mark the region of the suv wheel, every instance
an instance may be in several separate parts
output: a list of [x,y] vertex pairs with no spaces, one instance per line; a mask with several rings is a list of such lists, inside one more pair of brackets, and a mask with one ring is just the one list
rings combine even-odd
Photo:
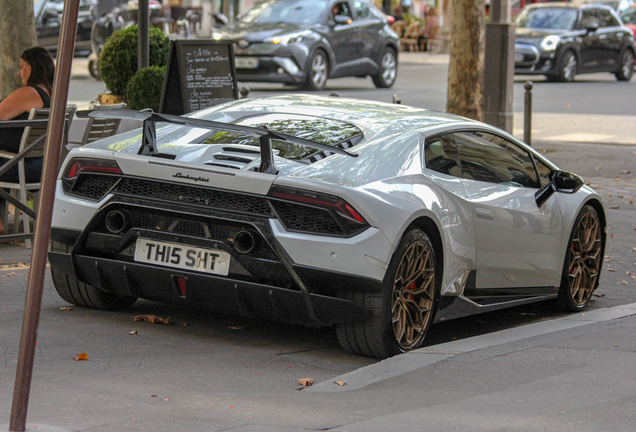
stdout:
[[377,88],[390,88],[395,82],[397,75],[397,69],[398,65],[396,55],[394,50],[388,47],[384,49],[379,70],[372,78],[374,83]]
[[633,75],[634,63],[634,55],[632,51],[627,49],[622,53],[619,64],[620,65],[618,70],[615,74],[617,80],[622,81],[629,81]]
[[318,49],[313,55],[309,63],[309,69],[307,79],[305,83],[305,88],[309,90],[324,90],[328,76],[328,61],[324,52]]

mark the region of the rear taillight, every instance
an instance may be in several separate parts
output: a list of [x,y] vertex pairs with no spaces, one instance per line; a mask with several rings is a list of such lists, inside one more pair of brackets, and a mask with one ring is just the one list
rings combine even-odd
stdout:
[[63,178],[65,180],[72,183],[81,173],[89,173],[112,174],[119,175],[123,173],[115,161],[111,160],[100,159],[74,158],[68,164],[64,173]]
[[91,200],[98,201],[102,199],[117,183],[121,178],[122,172],[116,162],[112,160],[85,158],[73,158],[67,165],[62,177],[63,179],[63,189],[65,194],[71,195]]
[[[295,215],[293,209],[286,208],[284,212],[279,211],[282,221],[288,229],[326,234],[325,229],[330,234],[350,235],[366,229],[369,225],[362,215],[343,199],[336,196],[306,190],[287,187],[273,186],[268,196],[278,199],[271,201],[275,208],[279,208],[284,203],[295,203],[307,209],[315,209],[317,213],[312,216],[308,215],[306,211],[302,211]],[[335,232],[333,227],[326,228],[326,221],[319,217],[318,213],[328,213],[333,220],[333,224],[341,228]],[[301,213],[305,220],[303,223],[298,223]]]

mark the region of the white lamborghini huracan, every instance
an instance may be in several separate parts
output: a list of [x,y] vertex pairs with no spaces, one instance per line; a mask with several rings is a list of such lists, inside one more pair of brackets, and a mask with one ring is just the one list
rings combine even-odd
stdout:
[[235,101],[183,117],[130,111],[96,111],[86,115],[142,119],[143,128],[72,150],[63,164],[57,186],[49,258],[55,286],[61,298],[75,305],[107,310],[128,308],[139,298],[170,302],[188,302],[223,311],[309,325],[333,325],[345,351],[382,358],[421,347],[431,322],[552,298],[570,311],[584,308],[598,285],[605,242],[605,215],[601,198],[575,174],[563,172],[531,148],[498,128],[457,116],[399,105],[330,97],[288,95]]

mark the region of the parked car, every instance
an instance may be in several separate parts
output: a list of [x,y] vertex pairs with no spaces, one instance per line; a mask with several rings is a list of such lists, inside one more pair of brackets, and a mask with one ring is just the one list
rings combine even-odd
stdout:
[[595,72],[612,72],[619,81],[628,81],[632,78],[635,54],[634,37],[631,31],[624,26],[614,10],[608,6],[589,4],[570,4],[543,3],[526,6],[516,19],[515,74],[539,74],[556,81],[573,81],[576,74]]
[[[45,48],[55,55],[57,51],[59,37],[61,28],[64,0],[34,0],[34,12],[36,23],[36,32],[38,45]],[[91,7],[96,4],[98,0],[80,0],[75,51],[75,55],[82,56],[88,56],[91,52],[91,33],[93,22],[93,17],[91,11]]]
[[136,130],[71,150],[62,167],[58,181],[52,221],[50,260],[54,284],[61,298],[74,305],[107,310],[127,309],[139,298],[175,303],[189,303],[239,314],[318,326],[332,324],[345,351],[382,358],[421,347],[431,322],[552,298],[568,310],[581,311],[598,285],[606,239],[606,218],[601,198],[576,175],[561,171],[545,157],[507,133],[489,125],[450,114],[400,105],[304,94],[237,100],[182,117],[130,111],[95,111],[92,116],[144,119],[144,137]]
[[600,5],[605,5],[610,7],[616,11],[619,15],[621,13],[630,7],[635,4],[633,0],[570,0],[574,3],[582,3]]
[[399,38],[391,29],[386,16],[372,4],[363,0],[346,1],[338,0],[264,0],[248,11],[233,24],[213,33],[213,39],[234,41],[235,64],[239,81],[269,82],[302,85],[309,90],[322,90],[330,78],[353,76],[363,77],[371,76],[376,87],[387,88],[394,84],[397,74],[397,59],[399,48]]

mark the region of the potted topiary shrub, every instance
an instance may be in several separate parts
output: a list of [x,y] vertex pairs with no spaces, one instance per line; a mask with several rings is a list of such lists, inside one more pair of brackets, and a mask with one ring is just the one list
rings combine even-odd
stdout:
[[126,102],[130,110],[140,110],[150,108],[155,112],[158,112],[161,98],[163,82],[166,68],[165,66],[152,66],[140,70],[128,81],[126,92]]
[[[138,63],[137,25],[133,25],[114,33],[106,42],[99,56],[100,75],[107,88],[112,95],[118,96],[120,103],[126,94],[126,90],[129,80],[137,73]],[[169,48],[169,38],[157,28],[151,26],[149,34],[149,52],[150,66],[166,66]],[[99,103],[108,103],[102,101]]]

